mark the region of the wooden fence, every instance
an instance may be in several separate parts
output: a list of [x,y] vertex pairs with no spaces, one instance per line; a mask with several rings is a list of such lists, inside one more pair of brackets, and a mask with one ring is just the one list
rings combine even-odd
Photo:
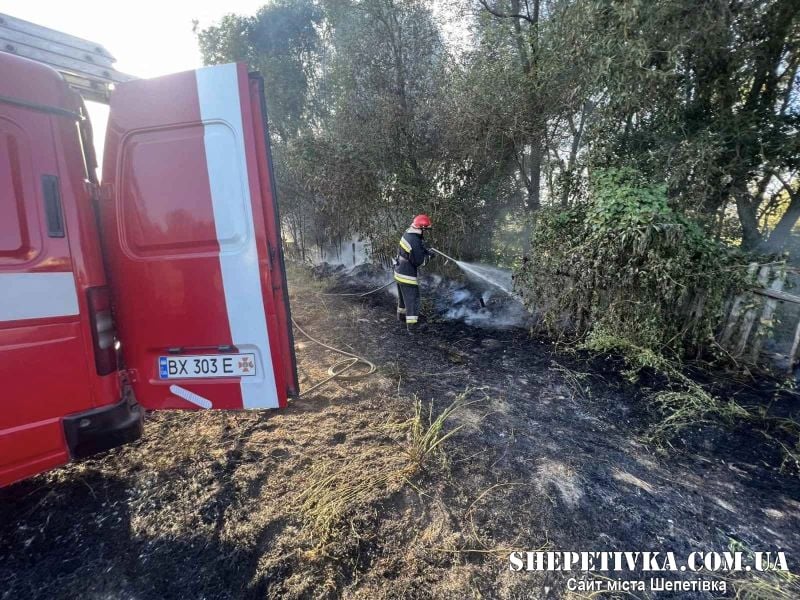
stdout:
[[800,289],[800,269],[789,267],[782,263],[760,265],[752,262],[747,272],[753,284],[750,290],[735,297],[729,302],[726,320],[719,334],[719,343],[735,360],[749,364],[790,372],[794,370],[800,348],[800,296],[787,290]]

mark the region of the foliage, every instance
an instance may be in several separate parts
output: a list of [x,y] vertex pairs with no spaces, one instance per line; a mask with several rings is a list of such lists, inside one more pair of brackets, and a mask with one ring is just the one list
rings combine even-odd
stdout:
[[664,184],[649,184],[639,172],[626,168],[593,171],[589,201],[574,208],[542,211],[536,226],[529,257],[517,275],[516,286],[550,331],[558,335],[569,333],[586,340],[587,345],[600,349],[610,337],[622,339],[657,356],[664,354],[677,358],[711,343],[726,299],[739,280],[740,270],[733,254],[721,244],[712,240],[697,224],[681,215],[670,206]]
[[227,15],[217,24],[198,32],[198,42],[205,63],[210,65],[242,60],[264,77],[274,164],[285,229],[301,249],[333,234],[334,226],[313,208],[316,199],[310,189],[308,165],[316,159],[307,142],[308,132],[318,118],[320,104],[317,100],[319,65],[323,51],[321,28],[323,14],[320,6],[312,0],[277,0],[264,6],[253,16]]
[[763,418],[758,418],[732,399],[723,400],[714,395],[682,371],[680,361],[666,356],[651,348],[637,346],[628,339],[616,336],[601,330],[595,330],[590,335],[584,347],[599,353],[618,353],[623,355],[628,366],[626,373],[630,379],[637,378],[641,369],[649,369],[666,377],[668,381],[668,387],[653,394],[650,398],[661,417],[651,427],[648,436],[649,440],[656,443],[667,442],[686,427],[715,422],[731,424],[747,420],[752,420],[762,425],[766,422]]
[[[800,19],[794,0],[701,1],[613,2],[589,0],[580,3],[582,26],[589,43],[590,59],[598,66],[597,100],[587,141],[587,161],[596,166],[633,166],[655,181],[664,181],[677,207],[716,234],[727,213],[734,218],[742,244],[749,249],[779,250],[785,241],[786,227],[774,229],[768,240],[758,224],[758,214],[773,203],[782,189],[789,189],[800,165],[800,140],[797,135],[800,118],[798,75]],[[790,227],[798,220],[795,211],[783,212]]]
[[393,257],[397,238],[415,213],[426,211],[434,220],[433,243],[454,256],[517,266],[517,288],[551,333],[576,339],[592,350],[623,352],[632,376],[646,366],[667,374],[675,386],[654,400],[668,416],[664,427],[673,430],[713,414],[737,419],[739,408],[714,398],[684,378],[678,365],[684,356],[715,347],[714,335],[728,295],[742,285],[742,260],[734,248],[773,254],[793,248],[791,232],[800,215],[800,16],[795,0],[531,0],[459,0],[447,7],[418,0],[271,0],[252,17],[230,15],[197,35],[206,63],[245,60],[264,75],[284,235],[301,252],[357,236],[369,241],[374,260]]
[[[467,259],[491,257],[498,251],[522,253],[539,207],[571,208],[587,199],[590,169],[629,167],[664,185],[673,210],[703,227],[713,237],[741,241],[745,248],[774,252],[782,250],[800,213],[800,135],[800,43],[800,18],[794,0],[668,0],[661,2],[606,0],[460,0],[455,13],[418,0],[272,0],[252,17],[229,15],[197,35],[206,63],[245,60],[265,77],[278,182],[287,235],[302,247],[326,244],[359,234],[372,242],[377,256],[391,255],[393,239],[415,212],[427,211],[441,224],[436,242]],[[493,239],[493,233],[518,231],[521,243]],[[490,235],[471,235],[477,223]]]
[[656,372],[668,379],[668,387],[650,397],[662,417],[649,432],[653,440],[666,440],[684,427],[714,420],[732,422],[751,419],[753,415],[732,400],[725,401],[713,395],[681,371],[682,359],[688,354],[715,347],[715,330],[720,324],[726,300],[744,284],[745,265],[726,246],[711,239],[702,228],[673,209],[668,200],[665,184],[650,184],[639,172],[626,168],[593,171],[587,202],[568,210],[543,211],[534,232],[530,256],[517,274],[515,286],[552,334],[578,340],[583,347],[593,352],[622,354],[627,364],[626,375],[634,381],[643,368]]
[[322,14],[318,6],[311,0],[278,0],[264,6],[252,17],[227,14],[218,24],[198,32],[198,43],[206,64],[217,64],[237,60],[245,61],[262,74],[269,97],[270,123],[273,131],[282,139],[288,139],[303,127],[308,116],[308,112],[315,59],[321,42],[317,29],[321,22]]

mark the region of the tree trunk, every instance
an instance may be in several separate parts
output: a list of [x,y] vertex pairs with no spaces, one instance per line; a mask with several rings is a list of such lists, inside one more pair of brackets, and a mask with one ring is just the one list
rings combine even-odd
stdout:
[[746,194],[739,190],[736,194],[736,206],[742,230],[742,247],[746,250],[752,250],[758,247],[762,240],[761,236],[758,229],[758,224],[755,211],[754,203],[750,201]]
[[540,196],[541,178],[542,155],[543,151],[541,141],[538,140],[532,144],[530,163],[530,176],[528,180],[528,207],[529,212],[535,212],[540,208],[541,200]]
[[580,115],[580,120],[576,128],[572,115],[568,116],[568,121],[572,135],[572,139],[569,156],[567,162],[563,175],[565,182],[562,186],[561,193],[561,203],[562,207],[566,208],[570,205],[569,198],[570,194],[574,191],[574,173],[577,161],[577,157],[581,144],[586,120],[594,107],[590,101],[587,101],[582,104]]
[[785,185],[784,189],[786,189],[790,195],[790,201],[789,205],[776,226],[767,239],[762,242],[759,247],[760,251],[771,254],[776,254],[782,251],[788,240],[792,230],[800,217],[800,192],[795,192]]
[[[519,55],[521,67],[524,73],[529,73],[531,68],[530,60],[528,54],[522,34],[520,19],[514,17],[513,24],[517,48]],[[516,14],[520,14],[520,0],[511,0],[512,13]]]

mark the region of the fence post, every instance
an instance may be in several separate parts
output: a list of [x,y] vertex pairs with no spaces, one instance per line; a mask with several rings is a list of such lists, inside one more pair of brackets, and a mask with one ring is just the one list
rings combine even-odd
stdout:
[[[724,347],[728,347],[736,327],[747,295],[753,295],[746,292],[736,295],[733,301],[729,312],[726,324],[720,339],[720,345]],[[758,267],[757,263],[753,262],[748,266],[747,277],[748,281],[753,278]]]
[[[734,351],[734,356],[742,356],[746,348],[747,342],[750,336],[756,316],[756,306],[751,306],[746,312],[743,318],[740,338]],[[766,287],[769,277],[770,271],[770,267],[765,265],[759,271],[757,282],[759,287]],[[755,299],[753,294],[750,295]]]
[[788,373],[792,373],[795,360],[800,344],[800,320],[798,320],[794,335],[793,342],[788,357],[788,364],[787,369]]
[[[764,308],[757,326],[750,353],[751,362],[756,363],[759,358],[759,354],[767,333],[763,331],[764,328],[772,325],[772,321],[779,301],[775,298],[767,297],[764,302]],[[780,269],[768,288],[774,291],[782,291],[784,286],[786,273],[784,269]],[[769,269],[768,266],[763,268]]]

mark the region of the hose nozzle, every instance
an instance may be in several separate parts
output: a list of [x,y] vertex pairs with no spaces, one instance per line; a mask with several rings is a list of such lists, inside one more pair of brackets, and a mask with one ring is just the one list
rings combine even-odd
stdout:
[[459,262],[455,259],[445,254],[439,250],[435,248],[430,248],[430,250],[438,254],[448,260],[456,263]]

